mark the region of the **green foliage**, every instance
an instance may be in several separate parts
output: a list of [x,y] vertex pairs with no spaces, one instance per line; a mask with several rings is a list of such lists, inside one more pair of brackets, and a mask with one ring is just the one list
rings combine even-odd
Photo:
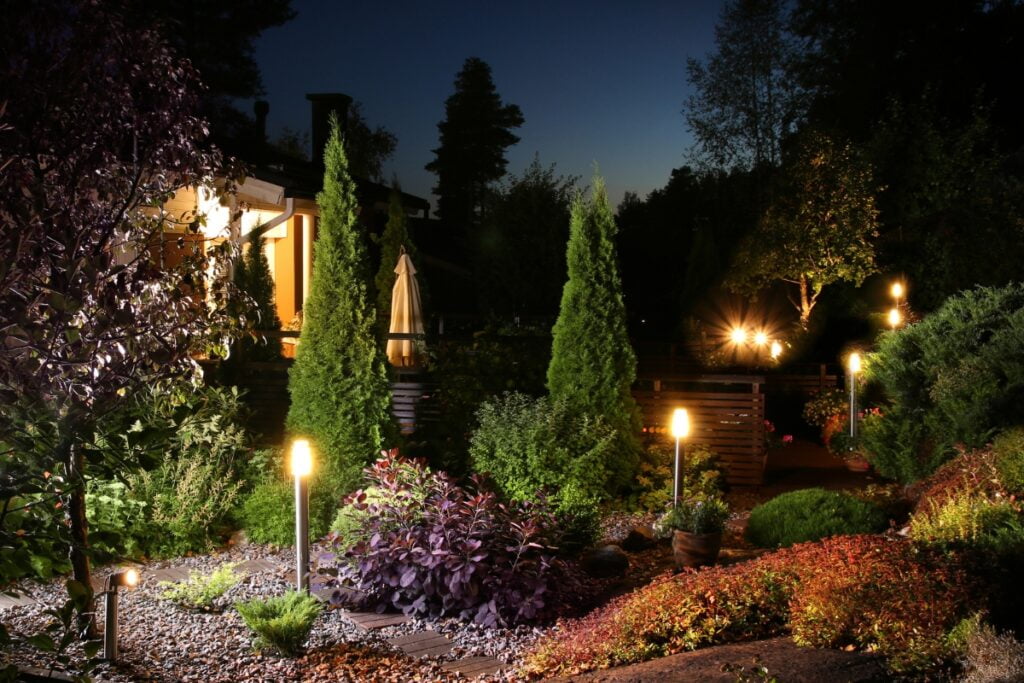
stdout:
[[[641,455],[635,492],[630,495],[630,501],[634,500],[639,508],[651,511],[663,511],[671,501],[673,489],[674,459],[674,447],[662,442],[649,445]],[[681,452],[682,488],[686,496],[700,499],[711,498],[722,493],[723,478],[716,454],[704,445],[685,446],[685,451]]]
[[1000,435],[993,441],[992,448],[995,454],[995,464],[998,471],[1001,484],[1010,493],[1018,496],[1024,492],[1024,428],[1016,427]]
[[798,298],[792,300],[800,316],[801,324],[806,330],[812,310],[825,287],[844,280],[858,286],[876,270],[872,238],[877,237],[877,217],[871,168],[859,160],[851,145],[838,143],[825,135],[814,133],[805,138],[784,170],[785,185],[756,229],[740,247],[727,284],[735,292],[755,295],[775,280],[796,286]]
[[818,488],[811,488],[782,494],[756,507],[751,511],[746,532],[746,538],[759,547],[784,547],[803,542],[818,540],[830,536],[880,532],[886,528],[888,521],[883,511],[875,505],[858,499],[844,492],[828,491]]
[[679,501],[678,505],[668,511],[657,523],[655,528],[663,535],[668,535],[672,531],[682,531],[694,534],[705,534],[722,532],[729,515],[729,509],[727,504],[718,497],[704,499],[690,498]]
[[320,228],[315,244],[316,264],[304,313],[302,337],[290,375],[291,406],[287,421],[288,431],[311,439],[322,465],[338,481],[357,482],[362,468],[376,453],[390,427],[388,388],[383,353],[375,337],[375,313],[369,301],[361,238],[356,231],[356,211],[355,186],[348,173],[345,153],[336,120],[325,153],[324,189],[317,196],[320,213]]
[[215,606],[215,601],[222,596],[240,580],[241,576],[234,571],[238,563],[229,562],[221,565],[210,574],[204,575],[195,571],[191,572],[187,581],[177,583],[164,581],[158,585],[168,588],[160,596],[165,599],[170,600],[185,608],[203,611],[212,611]]
[[474,334],[470,342],[440,339],[428,347],[428,367],[438,386],[436,397],[440,414],[438,421],[425,424],[420,435],[424,440],[415,451],[429,460],[432,466],[459,477],[470,474],[469,442],[476,425],[476,413],[483,402],[508,390],[538,395],[544,391],[544,377],[551,350],[550,338],[547,333],[528,328],[524,329],[489,328]]
[[602,420],[618,432],[618,444],[606,466],[610,472],[612,486],[622,487],[632,483],[640,449],[637,437],[640,430],[639,411],[630,391],[636,375],[636,358],[628,338],[625,308],[614,243],[616,227],[607,198],[603,179],[595,177],[592,197],[588,203],[579,195],[574,200],[571,211],[570,234],[567,252],[568,278],[563,291],[559,317],[553,329],[552,356],[547,375],[547,386],[553,401],[564,402],[569,413]]
[[89,538],[94,557],[97,561],[111,561],[123,556],[136,558],[144,556],[152,536],[146,510],[148,503],[133,496],[125,483],[119,481],[95,480],[88,484],[86,496],[86,505],[90,522]]
[[248,248],[235,264],[235,283],[237,288],[251,299],[251,307],[248,313],[252,317],[250,325],[251,335],[240,340],[232,357],[236,355],[242,360],[273,361],[281,359],[281,339],[261,336],[258,331],[276,331],[281,329],[281,322],[277,314],[275,303],[275,288],[269,264],[263,248],[263,236],[256,236],[250,242]]
[[860,436],[873,465],[881,474],[908,483],[925,477],[954,454],[954,446],[959,443],[974,448],[984,446],[998,432],[1024,422],[1024,285],[1015,284],[1000,288],[977,288],[950,298],[941,308],[918,323],[884,335],[866,363],[866,377],[884,391],[885,399],[881,406],[882,415],[863,420]]
[[238,602],[235,606],[245,623],[257,636],[254,645],[258,650],[269,646],[285,656],[294,656],[300,653],[316,619],[322,610],[322,605],[315,597],[300,591],[290,591],[283,595],[264,599],[258,598],[244,602]]
[[[258,484],[243,500],[237,515],[249,541],[259,543],[267,543],[279,546],[292,546],[295,542],[294,480],[281,478],[266,480]],[[312,539],[322,538],[328,531],[332,520],[335,516],[343,494],[354,487],[354,482],[346,482],[340,485],[326,474],[314,475],[310,483],[309,514],[309,532]]]
[[594,506],[609,494],[609,462],[616,457],[619,444],[614,431],[603,421],[571,412],[566,401],[546,398],[535,399],[520,393],[508,393],[500,398],[483,402],[477,414],[479,425],[471,440],[470,453],[475,471],[490,474],[501,491],[514,500],[532,500],[540,489],[547,491],[560,510]]
[[803,410],[803,417],[810,425],[824,428],[838,416],[845,417],[849,409],[848,393],[841,388],[832,388],[820,392],[811,397],[806,403]]
[[504,175],[507,164],[504,150],[520,141],[510,130],[520,127],[524,120],[518,105],[503,103],[494,85],[490,66],[478,57],[467,58],[455,81],[455,92],[445,101],[445,119],[438,124],[441,144],[433,151],[436,157],[424,168],[437,175],[437,184],[432,190],[438,197],[438,214],[449,227],[464,230],[477,224],[479,211],[485,198],[487,186]]
[[1024,549],[1024,519],[1016,506],[1008,501],[990,497],[969,489],[960,489],[942,504],[934,500],[923,509],[919,509],[911,518],[910,537],[916,541],[948,548],[967,547],[983,550],[998,556],[1021,553]]

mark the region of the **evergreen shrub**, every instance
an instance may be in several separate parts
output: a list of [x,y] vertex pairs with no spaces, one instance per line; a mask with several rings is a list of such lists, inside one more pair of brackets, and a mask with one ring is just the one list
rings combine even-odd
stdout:
[[332,120],[331,134],[324,155],[325,169],[323,189],[317,196],[321,219],[315,244],[316,264],[304,310],[302,334],[289,380],[291,405],[287,421],[288,432],[311,439],[321,469],[327,470],[340,495],[357,487],[362,467],[371,460],[390,431],[389,397],[384,355],[375,335],[376,314],[369,298],[363,236],[357,232],[355,186],[348,173],[346,157],[336,120]]
[[[662,512],[672,500],[675,453],[673,445],[660,441],[649,444],[642,452],[634,490],[627,499],[628,506],[652,512]],[[719,496],[723,491],[724,480],[717,455],[706,446],[700,444],[685,447],[685,452],[681,458],[682,478],[682,489],[686,496],[704,499]]]
[[865,373],[885,394],[880,416],[865,420],[861,431],[862,441],[876,470],[883,475],[907,483],[922,479],[954,455],[956,443],[975,448],[985,445],[999,432],[1024,422],[1024,284],[1013,284],[1000,288],[979,287],[951,297],[941,308],[920,322],[882,336],[878,350],[869,357]]
[[474,470],[489,475],[503,494],[516,501],[532,500],[543,489],[560,512],[586,511],[608,495],[610,464],[621,445],[614,430],[602,420],[572,412],[565,400],[532,397],[518,393],[506,393],[502,397],[483,402],[477,413],[478,427],[471,438],[470,453]]
[[568,280],[563,290],[559,315],[553,329],[552,356],[547,375],[547,387],[553,401],[564,401],[570,414],[602,420],[616,431],[619,443],[607,465],[613,486],[619,490],[633,483],[639,456],[640,414],[630,391],[636,376],[636,358],[628,337],[626,313],[615,243],[616,225],[603,180],[595,176],[590,202],[577,195],[571,206],[570,233],[567,251]]
[[995,456],[995,463],[1001,483],[1009,493],[1016,495],[1024,494],[1024,428],[1015,427],[996,438],[992,446]]
[[236,603],[236,608],[245,623],[257,635],[254,645],[257,649],[271,647],[286,656],[294,656],[300,653],[316,619],[322,610],[322,604],[313,596],[301,591],[290,591],[283,595],[267,598],[256,598],[249,601]]
[[829,491],[819,488],[812,488],[782,494],[756,507],[751,511],[746,531],[746,539],[760,547],[784,547],[803,542],[817,540],[831,536],[881,532],[886,528],[888,520],[883,511],[876,506],[843,492]]
[[263,249],[264,240],[262,236],[257,236],[250,241],[249,247],[235,265],[235,283],[239,290],[249,296],[249,306],[245,313],[249,321],[249,335],[240,340],[236,345],[234,352],[229,360],[276,361],[281,359],[282,344],[279,338],[262,336],[259,331],[275,331],[281,329],[281,322],[277,314],[275,302],[275,287],[268,260]]

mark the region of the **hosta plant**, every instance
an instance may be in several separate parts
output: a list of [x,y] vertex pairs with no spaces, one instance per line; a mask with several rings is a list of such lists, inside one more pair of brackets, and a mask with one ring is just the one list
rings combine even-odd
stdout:
[[421,463],[389,456],[366,470],[369,485],[378,491],[373,499],[360,490],[350,496],[347,504],[366,513],[362,539],[344,549],[337,569],[341,579],[367,595],[369,603],[402,610],[405,614],[436,617],[454,615],[488,625],[532,620],[551,610],[553,588],[567,580],[567,566],[554,555],[560,536],[557,520],[544,500],[504,504],[476,477],[471,488],[461,487],[445,474],[431,472]]

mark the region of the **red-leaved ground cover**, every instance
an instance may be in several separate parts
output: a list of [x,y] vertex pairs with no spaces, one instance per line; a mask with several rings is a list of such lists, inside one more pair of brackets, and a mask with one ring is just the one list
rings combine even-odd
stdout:
[[951,655],[945,636],[974,606],[969,578],[956,566],[954,557],[920,551],[905,539],[863,535],[835,537],[770,553],[743,564],[667,575],[634,592],[621,597],[581,619],[562,622],[557,632],[540,642],[526,660],[525,671],[531,674],[570,674],[649,659],[716,644],[790,634],[800,644],[824,647],[856,646],[885,654],[894,671],[921,671],[940,664]]

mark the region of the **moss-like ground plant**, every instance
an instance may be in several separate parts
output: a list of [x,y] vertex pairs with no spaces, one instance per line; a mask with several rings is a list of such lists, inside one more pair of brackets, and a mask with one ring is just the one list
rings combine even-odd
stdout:
[[875,505],[858,499],[847,493],[814,488],[785,493],[753,509],[750,516],[746,532],[747,539],[759,547],[786,547],[800,542],[813,541],[835,535],[844,535],[881,532],[885,529],[888,521],[883,511]]
[[322,610],[322,604],[314,597],[301,591],[290,591],[282,595],[264,599],[258,598],[248,601],[236,603],[235,607],[248,627],[257,635],[253,645],[258,649],[269,647],[286,656],[294,656],[300,653],[316,619]]

